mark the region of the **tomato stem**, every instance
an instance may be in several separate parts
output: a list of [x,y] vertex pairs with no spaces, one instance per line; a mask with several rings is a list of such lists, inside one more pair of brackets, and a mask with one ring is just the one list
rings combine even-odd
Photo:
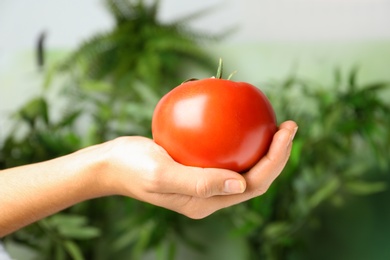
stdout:
[[222,58],[220,58],[219,61],[218,69],[217,71],[216,78],[218,79],[222,79],[223,69],[223,65]]
[[[214,78],[214,76],[211,78],[222,79],[223,75],[223,62],[221,57],[219,60],[219,62],[216,76]],[[181,83],[182,84],[187,83],[185,82],[200,80],[196,78],[191,78],[189,79],[188,79]],[[229,76],[227,79],[228,80],[232,80],[230,79],[234,76],[233,75],[237,73],[237,71],[233,71]]]
[[[219,60],[219,63],[217,73],[215,78],[220,79],[222,79],[223,75],[223,62],[221,57]],[[234,76],[233,75],[237,73],[237,71],[238,70],[234,71],[228,76],[227,80],[232,80],[230,79]]]
[[232,72],[227,79],[227,80],[231,80],[231,79],[233,76],[234,75],[237,73],[237,70],[236,70]]

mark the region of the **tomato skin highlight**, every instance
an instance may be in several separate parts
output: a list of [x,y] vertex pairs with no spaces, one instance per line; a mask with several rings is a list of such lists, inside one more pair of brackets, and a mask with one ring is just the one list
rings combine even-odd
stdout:
[[252,167],[267,152],[273,137],[277,129],[276,122],[276,117],[272,107],[266,96],[257,88],[251,84],[221,79],[211,78],[186,82],[170,91],[160,100],[155,109],[152,121],[152,132],[154,141],[165,149],[175,161],[190,166],[230,169],[237,172],[242,172]]

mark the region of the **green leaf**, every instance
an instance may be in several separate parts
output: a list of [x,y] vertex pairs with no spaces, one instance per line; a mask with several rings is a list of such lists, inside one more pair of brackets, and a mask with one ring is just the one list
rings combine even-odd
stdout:
[[47,222],[51,227],[55,228],[62,237],[74,239],[90,239],[96,237],[100,235],[100,231],[97,227],[88,226],[87,223],[88,219],[84,216],[65,214],[56,214],[49,218],[48,218]]
[[33,126],[34,126],[38,119],[39,120],[43,120],[44,123],[49,124],[48,104],[47,104],[46,100],[42,97],[41,97],[36,98],[31,100],[20,109],[19,114],[22,118],[28,122]]
[[68,114],[65,114],[63,118],[58,122],[55,124],[54,128],[57,129],[62,129],[66,127],[70,127],[73,126],[74,123],[79,117],[82,113],[82,110],[75,110],[77,111],[73,111]]
[[349,91],[353,93],[356,89],[357,85],[357,77],[359,69],[358,66],[354,66],[350,72],[349,78],[348,79],[349,87]]
[[84,260],[84,258],[80,248],[74,242],[70,240],[65,240],[67,241],[64,241],[63,245],[69,255],[71,256],[73,260]]
[[84,226],[87,222],[87,218],[83,216],[78,215],[74,215],[66,214],[58,213],[60,214],[56,214],[51,217],[48,218],[48,221],[50,225],[55,226],[66,226],[77,227]]
[[384,182],[370,182],[366,181],[356,180],[355,181],[351,181],[347,183],[346,184],[346,189],[351,193],[357,195],[366,195],[379,192],[386,190],[387,186],[388,185]]
[[293,144],[289,160],[289,164],[293,167],[297,167],[299,164],[300,159],[302,155],[301,155],[304,144],[304,139],[300,138],[295,138],[293,142]]
[[388,82],[376,82],[378,83],[373,83],[365,85],[365,86],[359,91],[363,93],[374,92],[378,91],[383,90],[390,87],[390,83]]
[[342,80],[341,71],[339,67],[336,67],[333,71],[334,80],[334,84],[335,86],[339,86]]
[[59,69],[55,66],[50,66],[46,74],[45,75],[43,85],[43,89],[47,91],[52,83],[53,79],[57,72],[57,69]]
[[156,251],[156,260],[174,260],[175,258],[176,253],[177,249],[177,244],[176,242],[171,240],[172,241],[167,241],[159,244]]
[[272,239],[270,240],[281,238],[287,234],[291,229],[291,227],[289,223],[281,221],[282,222],[274,222],[267,225],[264,231],[264,234],[267,239]]
[[134,244],[137,240],[139,236],[141,231],[140,232],[139,227],[134,226],[129,232],[125,232],[116,237],[113,243],[112,244],[112,248],[114,251],[118,251],[122,250],[128,246]]
[[233,212],[232,222],[233,221],[235,228],[232,233],[235,236],[246,236],[250,234],[264,223],[264,220],[259,212],[250,210],[240,205],[238,205],[234,208],[237,210]]
[[97,80],[85,80],[81,83],[80,87],[89,92],[98,92],[107,93],[112,88],[110,84],[106,82]]
[[329,180],[312,195],[308,202],[308,204],[311,208],[315,208],[316,207],[323,201],[327,199],[336,192],[336,191],[340,186],[340,182],[338,178],[333,177]]
[[94,238],[99,236],[101,233],[99,229],[94,227],[66,227],[64,226],[59,228],[59,233],[64,237],[72,239],[78,239],[82,240]]

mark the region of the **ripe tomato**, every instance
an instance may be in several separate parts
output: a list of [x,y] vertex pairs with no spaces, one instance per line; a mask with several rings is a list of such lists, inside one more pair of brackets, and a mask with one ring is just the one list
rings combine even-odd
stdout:
[[175,161],[190,166],[222,168],[228,169],[238,172],[242,172],[252,167],[267,151],[277,129],[275,114],[271,105],[266,96],[257,88],[251,84],[216,78],[209,78],[200,80],[186,82],[173,89],[160,100],[155,109],[152,121],[152,132],[154,141],[165,149]]

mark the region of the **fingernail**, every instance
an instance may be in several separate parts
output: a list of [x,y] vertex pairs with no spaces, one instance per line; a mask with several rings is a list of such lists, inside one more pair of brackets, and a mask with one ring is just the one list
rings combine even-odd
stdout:
[[290,142],[292,142],[294,138],[296,133],[297,133],[298,127],[296,127],[293,129],[293,133],[291,134],[291,138]]
[[238,193],[243,193],[245,190],[245,186],[243,182],[239,180],[231,179],[227,180],[226,180],[224,184],[224,192],[227,193],[233,194]]

